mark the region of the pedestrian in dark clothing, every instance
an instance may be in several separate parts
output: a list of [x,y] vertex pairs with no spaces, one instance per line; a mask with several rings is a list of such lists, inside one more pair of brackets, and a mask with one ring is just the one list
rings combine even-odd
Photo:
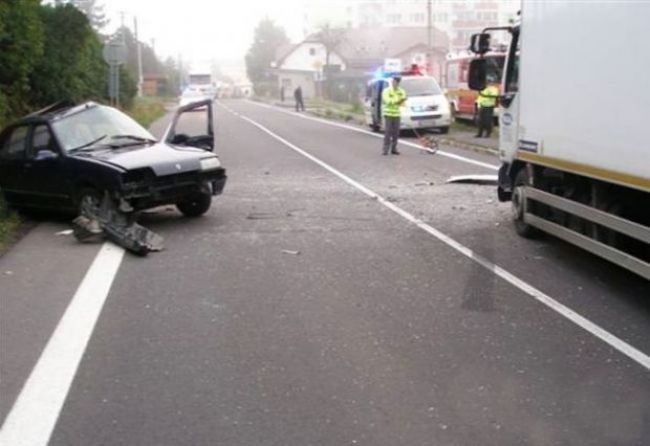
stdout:
[[283,85],[280,89],[280,97],[282,104],[285,100],[285,88]]
[[302,90],[300,86],[299,86],[294,90],[295,106],[296,111],[304,111],[305,109]]

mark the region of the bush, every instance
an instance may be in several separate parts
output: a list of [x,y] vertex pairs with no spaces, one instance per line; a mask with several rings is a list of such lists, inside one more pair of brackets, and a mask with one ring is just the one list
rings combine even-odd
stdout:
[[3,199],[0,190],[0,252],[11,239],[20,225],[19,217],[13,212],[7,209],[6,205]]

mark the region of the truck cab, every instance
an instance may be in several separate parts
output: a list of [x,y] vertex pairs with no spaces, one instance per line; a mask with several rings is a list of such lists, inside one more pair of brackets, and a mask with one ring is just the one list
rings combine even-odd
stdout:
[[514,228],[519,235],[530,238],[546,232],[606,259],[650,280],[650,171],[647,148],[647,105],[650,101],[650,90],[640,87],[639,80],[645,78],[650,68],[648,57],[620,58],[616,64],[602,64],[603,57],[626,48],[635,54],[645,51],[641,37],[646,34],[650,11],[643,4],[631,3],[621,5],[615,2],[594,4],[523,1],[520,23],[505,27],[488,28],[472,37],[471,50],[479,56],[470,63],[469,84],[471,89],[480,90],[488,84],[486,55],[490,50],[491,32],[506,30],[512,35],[501,83],[500,147],[501,167],[499,171],[498,199],[511,202]]

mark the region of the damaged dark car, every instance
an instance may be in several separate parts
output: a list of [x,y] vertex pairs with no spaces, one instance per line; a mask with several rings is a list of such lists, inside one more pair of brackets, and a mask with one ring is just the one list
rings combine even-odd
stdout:
[[[174,204],[184,216],[197,217],[208,211],[213,197],[222,193],[226,182],[226,173],[214,151],[214,138],[211,101],[202,101],[179,108],[164,137],[159,141],[131,118],[114,108],[90,102],[79,105],[59,104],[28,116],[4,129],[0,135],[0,188],[7,203],[17,210],[64,210],[79,214],[83,202],[91,202],[98,204],[108,196],[118,210],[126,214],[163,205]],[[182,113],[198,110],[207,113],[206,126],[193,134],[177,132],[177,126]]]

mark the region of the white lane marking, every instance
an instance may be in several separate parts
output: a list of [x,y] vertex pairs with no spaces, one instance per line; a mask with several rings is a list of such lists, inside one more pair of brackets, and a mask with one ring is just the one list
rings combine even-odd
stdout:
[[[322,123],[328,125],[337,127],[365,134],[378,138],[383,138],[383,135],[375,133],[356,127],[330,121],[320,118],[313,117],[298,113],[287,111],[276,107],[247,100],[246,102],[260,107],[273,109],[273,110],[293,116]],[[493,170],[498,170],[499,166],[479,161],[442,150],[438,150],[436,154],[467,163]],[[399,143],[417,149],[421,151],[423,149],[420,145],[401,139],[400,138]]]
[[381,204],[449,246],[477,263],[546,306],[606,343],[642,366],[650,371],[650,356],[647,355],[551,297],[499,266],[414,216],[386,199],[370,189],[342,173],[331,166],[288,141],[257,122],[220,104],[227,110],[261,130],[282,143],[320,166],[368,196],[375,199]]
[[0,430],[0,446],[43,446],[47,445],[85,350],[124,255],[124,250],[110,243],[105,243],[96,256],[26,382]]

